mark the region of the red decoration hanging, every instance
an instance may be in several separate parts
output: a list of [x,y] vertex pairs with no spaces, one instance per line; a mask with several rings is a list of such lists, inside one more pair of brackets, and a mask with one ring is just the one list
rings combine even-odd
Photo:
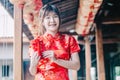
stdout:
[[103,0],[80,0],[80,8],[78,10],[78,14],[76,26],[75,25],[76,31],[77,33],[83,35],[84,36],[90,33],[89,32],[89,31],[94,21],[95,16],[99,8],[102,3]]

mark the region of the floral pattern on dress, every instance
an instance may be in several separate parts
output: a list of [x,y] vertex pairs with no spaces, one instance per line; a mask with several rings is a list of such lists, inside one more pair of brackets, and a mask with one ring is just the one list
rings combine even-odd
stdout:
[[31,47],[34,51],[38,51],[39,56],[41,56],[42,57],[39,61],[38,65],[37,66],[37,72],[35,78],[35,80],[69,80],[68,75],[68,69],[65,68],[56,64],[57,63],[51,62],[48,58],[44,58],[42,56],[42,52],[48,50],[53,50],[56,58],[59,59],[69,60],[71,56],[71,54],[75,52],[79,52],[80,50],[80,48],[77,42],[74,37],[64,34],[57,33],[54,38],[52,35],[48,34],[46,34],[42,36],[40,36],[30,42],[30,49]]

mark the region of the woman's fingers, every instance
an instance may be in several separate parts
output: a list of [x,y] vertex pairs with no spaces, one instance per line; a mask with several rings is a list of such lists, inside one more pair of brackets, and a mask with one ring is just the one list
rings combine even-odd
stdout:
[[38,52],[34,52],[31,57],[31,62],[33,65],[37,65],[38,61],[39,61],[40,57],[38,54]]
[[43,54],[44,59],[46,57],[50,57],[52,55],[48,54],[50,53],[46,54],[47,53]]
[[42,56],[45,58],[49,58],[52,62],[57,59],[55,57],[55,56],[53,51],[49,50],[51,51],[47,51],[43,52]]
[[47,51],[43,52],[43,55],[42,55],[45,59],[46,57],[49,58],[54,57],[54,52],[52,51]]

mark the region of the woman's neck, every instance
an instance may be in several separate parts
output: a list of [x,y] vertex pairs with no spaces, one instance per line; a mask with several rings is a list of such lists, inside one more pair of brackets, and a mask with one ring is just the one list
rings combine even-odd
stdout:
[[57,32],[58,31],[54,32],[50,32],[50,30],[48,33],[48,31],[44,34],[50,34],[54,37]]

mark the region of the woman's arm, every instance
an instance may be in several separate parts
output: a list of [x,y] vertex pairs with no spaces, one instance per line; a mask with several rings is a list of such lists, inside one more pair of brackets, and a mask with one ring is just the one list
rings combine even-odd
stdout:
[[76,53],[72,53],[71,58],[70,60],[57,59],[53,60],[55,63],[66,68],[75,70],[79,70],[80,68],[80,61],[79,57],[78,52],[74,52]]
[[30,50],[30,62],[29,73],[30,71],[31,75],[35,75],[37,71],[36,67],[40,58],[40,57],[37,52],[35,52],[32,50]]
[[34,64],[33,66],[30,62],[30,65],[29,70],[30,74],[34,76],[36,73],[37,72],[36,67]]

